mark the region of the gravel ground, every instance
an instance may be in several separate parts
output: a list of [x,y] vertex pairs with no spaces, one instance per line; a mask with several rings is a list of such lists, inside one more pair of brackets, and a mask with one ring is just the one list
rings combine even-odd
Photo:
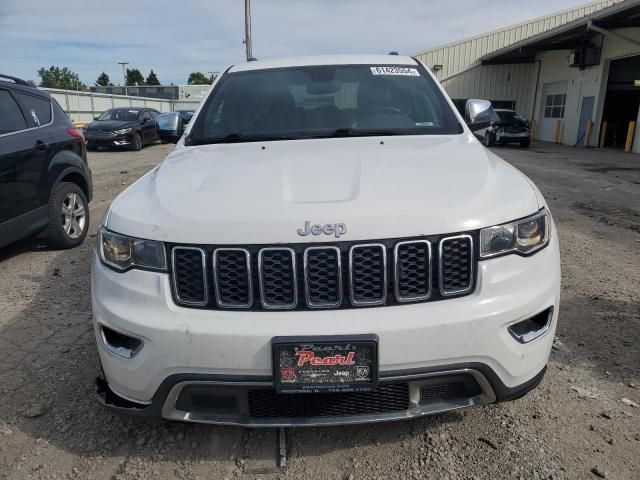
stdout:
[[100,479],[326,478],[331,479],[413,478],[442,479],[640,479],[640,252],[640,156],[538,144],[527,150],[499,147],[494,151],[527,173],[543,191],[552,206],[561,239],[563,268],[563,295],[557,341],[551,357],[548,374],[541,386],[520,400],[417,420],[365,426],[289,430],[289,467],[283,471],[276,469],[276,431],[122,419],[103,410],[93,401],[93,380],[99,370],[91,325],[89,260],[97,223],[112,197],[159,162],[172,147],[158,144],[137,152],[91,153],[89,159],[94,173],[95,197],[91,206],[92,228],[85,245],[72,251],[50,251],[31,240],[0,250],[0,478],[19,479],[95,478]]

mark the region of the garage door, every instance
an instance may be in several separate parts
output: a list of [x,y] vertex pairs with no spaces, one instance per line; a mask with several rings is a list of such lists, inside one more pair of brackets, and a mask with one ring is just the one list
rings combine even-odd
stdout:
[[555,133],[557,121],[563,119],[565,115],[565,109],[567,94],[568,82],[546,83],[543,88],[542,102],[538,126],[538,132],[537,137],[539,140],[552,142],[555,141]]

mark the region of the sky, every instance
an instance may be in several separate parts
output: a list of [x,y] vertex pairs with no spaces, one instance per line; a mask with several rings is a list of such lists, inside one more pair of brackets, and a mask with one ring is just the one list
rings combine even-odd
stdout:
[[[185,84],[191,71],[214,72],[244,61],[244,0],[0,0],[0,73],[38,81],[37,71],[40,67],[65,66],[78,73],[84,83],[93,84],[103,70],[115,85],[122,82],[122,68],[117,62],[127,61],[146,76],[152,68],[163,84]],[[414,53],[585,3],[577,0],[252,0],[253,55],[259,59],[313,54],[384,53],[394,50],[404,54]]]

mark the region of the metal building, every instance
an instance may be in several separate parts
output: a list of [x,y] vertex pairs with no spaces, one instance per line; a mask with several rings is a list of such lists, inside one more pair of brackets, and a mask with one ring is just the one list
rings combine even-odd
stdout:
[[432,69],[456,103],[461,106],[467,98],[491,99],[496,107],[513,108],[533,122],[537,139],[573,145],[606,146],[629,149],[640,153],[640,128],[632,129],[640,120],[640,0],[602,0],[437,48],[416,55]]

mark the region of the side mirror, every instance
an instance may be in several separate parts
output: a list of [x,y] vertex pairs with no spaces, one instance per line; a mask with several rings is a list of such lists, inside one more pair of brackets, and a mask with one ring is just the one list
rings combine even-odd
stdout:
[[148,118],[145,118],[142,120],[142,124],[147,124],[152,122],[152,119]]
[[478,99],[471,99],[466,102],[465,111],[465,118],[470,129],[475,132],[475,131],[487,128],[490,126],[491,119],[494,115],[493,108],[490,101]]

